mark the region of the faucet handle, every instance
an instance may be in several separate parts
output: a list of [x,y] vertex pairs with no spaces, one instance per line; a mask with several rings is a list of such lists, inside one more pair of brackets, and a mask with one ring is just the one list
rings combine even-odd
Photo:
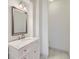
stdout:
[[25,38],[25,35],[23,34],[22,33],[21,38]]
[[18,40],[20,40],[20,36],[18,34]]
[[24,34],[20,34],[23,36],[24,36]]

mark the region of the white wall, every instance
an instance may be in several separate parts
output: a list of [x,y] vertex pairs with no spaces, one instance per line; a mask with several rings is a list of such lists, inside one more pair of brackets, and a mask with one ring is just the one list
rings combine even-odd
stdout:
[[49,25],[49,30],[48,28],[49,34],[49,46],[53,48],[55,48],[66,51],[69,51],[69,39],[70,41],[69,34],[70,36],[69,28],[70,24],[69,26],[70,20],[69,16],[70,18],[69,13],[70,13],[69,10],[69,0],[55,0],[51,3],[49,3],[49,21],[48,19]]
[[33,2],[33,36],[35,37],[39,37],[39,0],[32,0]]

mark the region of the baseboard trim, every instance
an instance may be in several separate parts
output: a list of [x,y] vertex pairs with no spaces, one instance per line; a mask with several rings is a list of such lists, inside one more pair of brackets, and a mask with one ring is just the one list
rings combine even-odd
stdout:
[[71,54],[67,51],[61,50],[56,48],[48,47],[51,49],[55,50],[66,53],[68,55],[69,55]]
[[43,54],[40,54],[41,58],[42,59],[48,59],[48,56]]

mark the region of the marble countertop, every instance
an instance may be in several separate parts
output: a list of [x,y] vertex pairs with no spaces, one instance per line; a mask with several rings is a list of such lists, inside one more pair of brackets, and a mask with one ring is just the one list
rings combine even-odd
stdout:
[[28,37],[30,38],[26,38],[14,41],[8,43],[9,47],[13,47],[17,49],[19,49],[25,46],[26,45],[27,45],[37,40],[39,40],[39,38]]

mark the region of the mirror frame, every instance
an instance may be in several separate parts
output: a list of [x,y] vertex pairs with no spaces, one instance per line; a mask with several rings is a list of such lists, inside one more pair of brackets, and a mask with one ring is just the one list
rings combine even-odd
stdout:
[[26,14],[28,15],[28,13],[15,7],[13,6],[11,6],[11,9],[12,13],[11,11],[12,21],[12,36],[14,36],[24,34],[28,33],[28,31],[27,27],[28,29],[27,24],[27,19],[26,22],[26,32],[22,32],[14,33],[14,20],[13,9],[16,9],[22,11]]

